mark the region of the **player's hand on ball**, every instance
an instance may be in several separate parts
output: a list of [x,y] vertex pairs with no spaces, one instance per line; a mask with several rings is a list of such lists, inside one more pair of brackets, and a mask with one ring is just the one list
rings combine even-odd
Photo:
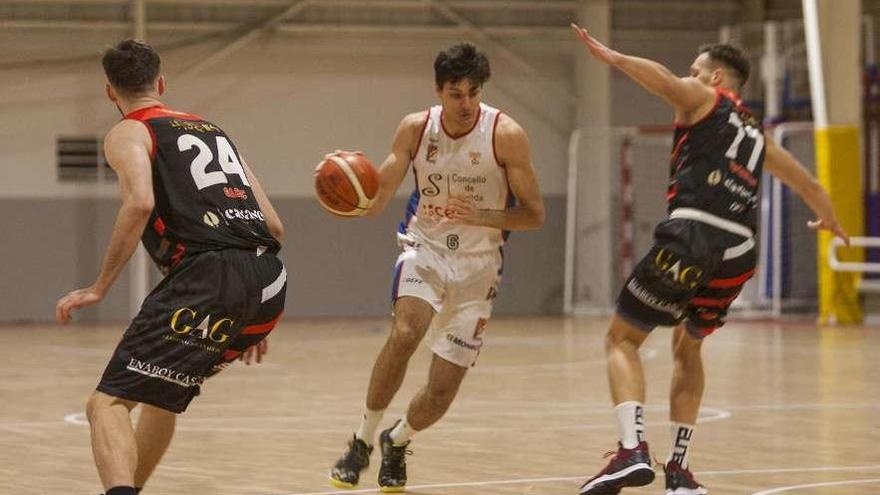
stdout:
[[56,305],[56,320],[62,324],[68,324],[71,320],[71,311],[94,305],[101,301],[105,295],[99,293],[93,286],[72,291],[58,301]]
[[473,201],[463,196],[450,196],[447,205],[447,209],[451,211],[450,217],[453,222],[471,225],[476,224],[477,209]]
[[252,359],[258,364],[262,362],[262,358],[268,351],[268,339],[265,338],[257,344],[249,347],[245,350],[239,358],[242,361],[247,365],[251,364]]

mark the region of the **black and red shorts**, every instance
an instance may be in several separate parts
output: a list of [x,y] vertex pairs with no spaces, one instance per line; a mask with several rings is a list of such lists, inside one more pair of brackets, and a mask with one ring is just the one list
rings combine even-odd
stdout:
[[657,326],[674,326],[685,320],[688,333],[697,338],[705,337],[724,324],[730,304],[739,294],[744,284],[755,273],[756,255],[753,240],[692,219],[673,218],[660,223],[654,231],[655,243],[651,250],[637,265],[622,289],[617,302],[617,313],[627,321],[648,332]]
[[192,399],[197,395],[204,380],[238,357],[249,347],[260,342],[276,325],[284,309],[286,286],[286,271],[280,259],[270,252],[259,254],[255,251],[230,249],[202,253],[186,258],[169,273],[146,298],[140,311],[124,334],[103,374],[97,390],[116,397],[149,404],[177,413],[184,411]]

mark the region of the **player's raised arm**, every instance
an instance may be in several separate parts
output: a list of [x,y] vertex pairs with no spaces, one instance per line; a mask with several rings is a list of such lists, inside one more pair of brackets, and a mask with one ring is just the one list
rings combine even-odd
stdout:
[[819,183],[788,151],[781,147],[770,137],[765,135],[766,147],[764,165],[768,171],[793,190],[810,208],[817,215],[817,220],[807,223],[812,229],[826,229],[849,244],[849,236],[839,223],[834,210],[830,197]]
[[56,306],[56,317],[59,322],[65,324],[70,321],[72,310],[93,305],[102,300],[135,250],[154,206],[150,152],[151,142],[147,129],[142,123],[130,120],[123,120],[107,134],[104,144],[104,151],[108,162],[118,175],[122,203],[115,222],[110,241],[105,253],[100,271],[96,281],[92,286],[73,291],[59,300]]
[[622,54],[604,45],[589,34],[586,30],[573,23],[571,27],[593,57],[622,71],[648,91],[662,98],[679,112],[683,114],[698,112],[704,107],[713,104],[715,93],[712,88],[698,81],[693,66],[690,76],[682,78],[675,75],[665,66],[652,60]]
[[420,135],[426,119],[426,112],[417,112],[404,117],[396,130],[392,143],[391,152],[383,162],[379,169],[379,189],[373,206],[367,211],[366,216],[373,217],[378,216],[384,211],[406,174],[413,156],[417,151]]

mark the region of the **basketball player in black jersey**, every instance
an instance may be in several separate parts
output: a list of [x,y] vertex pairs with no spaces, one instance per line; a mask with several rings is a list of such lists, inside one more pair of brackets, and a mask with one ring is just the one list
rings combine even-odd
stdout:
[[[108,81],[107,95],[125,117],[109,131],[104,140],[105,156],[119,179],[122,204],[95,284],[72,292],[57,301],[56,317],[63,325],[71,320],[71,311],[101,302],[141,240],[165,277],[151,292],[123,336],[86,408],[95,463],[107,495],[130,495],[138,493],[158,463],[172,438],[176,417],[199,392],[202,382],[235,359],[260,360],[266,350],[265,337],[282,315],[287,273],[277,256],[284,227],[256,179],[229,138],[215,123],[164,107],[159,99],[166,89],[158,55],[148,44],[128,39],[105,51],[103,64]],[[137,429],[132,428],[130,410],[142,405]]]
[[621,291],[606,339],[609,380],[619,426],[620,448],[605,469],[582,485],[581,495],[617,494],[624,487],[645,485],[653,481],[654,473],[644,434],[643,409],[645,382],[638,350],[652,329],[659,325],[676,326],[673,336],[674,369],[670,400],[672,447],[664,465],[667,495],[699,495],[709,493],[688,470],[688,450],[703,393],[704,377],[700,352],[702,339],[724,324],[728,307],[754,272],[756,260],[754,233],[757,221],[759,182],[763,167],[793,189],[819,219],[809,225],[817,229],[827,229],[848,242],[847,234],[839,225],[828,194],[794,157],[765,135],[761,125],[740,102],[737,93],[749,77],[749,64],[740,51],[729,45],[702,46],[686,77],[679,78],[658,62],[619,53],[594,40],[584,29],[571,25],[592,56],[619,70],[675,108],[674,146],[670,164],[670,181],[667,194],[669,218],[656,226],[654,247],[637,265]]

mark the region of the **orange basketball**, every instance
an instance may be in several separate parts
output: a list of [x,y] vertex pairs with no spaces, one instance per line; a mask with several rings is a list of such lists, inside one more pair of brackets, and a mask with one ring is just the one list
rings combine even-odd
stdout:
[[327,156],[317,167],[314,174],[317,198],[320,205],[329,212],[341,216],[363,216],[372,205],[378,192],[379,182],[378,172],[369,160],[361,153],[341,151]]

